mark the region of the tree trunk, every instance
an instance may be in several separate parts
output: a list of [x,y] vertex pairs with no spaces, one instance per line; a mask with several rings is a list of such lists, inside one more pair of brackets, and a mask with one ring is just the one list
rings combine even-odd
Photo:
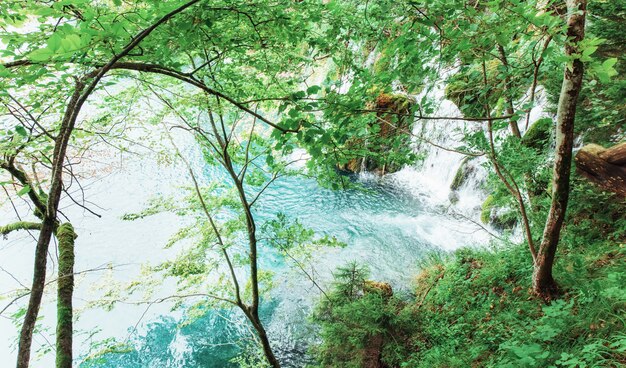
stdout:
[[274,368],[280,368],[281,366],[279,362],[275,356],[270,344],[266,331],[258,315],[251,307],[244,305],[238,305],[242,310],[248,319],[252,324],[258,336],[261,343],[264,355],[270,365]]
[[557,293],[557,285],[553,278],[552,271],[554,260],[567,207],[569,194],[569,185],[574,135],[574,123],[578,97],[582,84],[584,68],[582,61],[574,55],[580,55],[579,42],[583,40],[586,14],[586,0],[567,0],[569,17],[567,24],[567,34],[568,38],[565,48],[566,56],[573,59],[566,65],[557,111],[556,142],[552,181],[552,201],[539,250],[534,267],[533,290],[539,295],[548,299]]
[[[506,70],[506,74],[504,82],[504,89],[506,97],[506,111],[508,115],[513,116],[515,111],[514,110],[514,104],[513,100],[514,98],[511,86],[511,82],[509,74],[509,65],[505,50],[502,45],[498,44],[498,49],[501,61]],[[509,126],[513,135],[519,139],[521,139],[521,135],[518,124],[514,117],[509,119]]]
[[264,328],[261,322],[257,320],[257,327],[256,327],[259,338],[260,338],[264,354],[269,364],[274,368],[281,368],[280,364],[275,356],[270,344],[268,337]]
[[56,368],[72,368],[72,363],[73,319],[72,299],[74,284],[74,276],[73,272],[74,264],[74,241],[76,237],[74,229],[70,223],[65,223],[58,227],[57,234],[59,253],[58,276],[57,320],[56,343]]
[[576,154],[575,161],[578,171],[590,181],[604,190],[626,197],[626,141],[607,149],[595,144],[586,145]]
[[47,264],[47,254],[52,234],[58,224],[56,218],[61,195],[63,188],[63,166],[66,155],[67,146],[75,124],[78,109],[80,109],[79,103],[84,86],[83,82],[77,81],[74,93],[67,106],[55,144],[52,163],[51,183],[42,226],[36,247],[35,256],[35,264],[33,280],[29,302],[20,334],[18,350],[17,368],[25,368],[29,366],[32,337],[44,290]]
[[17,368],[25,368],[29,366],[30,354],[30,349],[32,342],[32,336],[40,307],[45,284],[48,248],[55,224],[54,219],[47,218],[43,222],[35,250],[35,256],[33,280],[27,309],[19,338]]

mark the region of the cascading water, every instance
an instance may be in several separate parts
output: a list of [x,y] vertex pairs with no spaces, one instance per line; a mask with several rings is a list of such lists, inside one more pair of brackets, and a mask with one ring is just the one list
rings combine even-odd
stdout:
[[[416,119],[413,129],[413,138],[414,152],[426,158],[418,164],[406,167],[394,175],[396,180],[433,206],[453,207],[453,211],[461,213],[465,216],[475,218],[479,212],[480,206],[486,195],[481,185],[485,177],[485,172],[482,166],[484,159],[477,157],[467,160],[466,178],[453,194],[451,185],[464,159],[468,157],[455,149],[462,145],[465,132],[482,128],[480,122],[469,122],[457,119]],[[432,83],[433,87],[414,97],[415,101],[430,100],[436,104],[432,117],[462,117],[461,112],[455,104],[445,98],[445,83]],[[454,71],[440,72],[438,80],[443,81]]]
[[[485,129],[485,122],[477,121],[466,121],[459,119],[417,119],[413,127],[414,152],[425,157],[421,163],[406,168],[393,175],[398,182],[412,190],[417,195],[433,206],[445,206],[448,213],[460,215],[478,221],[481,205],[488,195],[483,185],[487,176],[487,170],[485,166],[489,164],[484,156],[465,155],[456,148],[464,145],[463,139],[466,133]],[[417,102],[425,98],[436,103],[432,117],[463,117],[459,108],[445,97],[445,83],[432,83],[432,88],[414,97]],[[522,134],[539,119],[552,116],[546,111],[547,97],[544,89],[540,85],[535,92],[535,102],[530,112],[520,120],[519,127]],[[530,90],[519,100],[514,103],[518,109],[528,102],[531,95]],[[439,73],[438,81],[445,81],[455,70],[448,70]],[[456,187],[451,188],[457,174],[463,176]],[[508,132],[500,132],[504,136]],[[464,171],[459,173],[460,168]]]

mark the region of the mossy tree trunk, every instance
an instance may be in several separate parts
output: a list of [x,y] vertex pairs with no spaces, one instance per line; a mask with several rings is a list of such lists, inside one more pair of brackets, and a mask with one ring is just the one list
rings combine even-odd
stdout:
[[69,223],[65,223],[60,225],[57,231],[58,246],[59,250],[58,277],[57,317],[56,344],[56,368],[72,368],[73,351],[72,347],[73,337],[73,316],[72,301],[74,285],[74,242],[76,235],[73,226]]
[[569,0],[567,3],[569,16],[567,24],[567,34],[568,40],[565,47],[565,55],[572,60],[566,66],[558,105],[557,118],[555,157],[553,166],[552,185],[552,200],[545,226],[542,239],[534,265],[533,284],[533,291],[542,297],[549,298],[555,295],[558,290],[552,274],[553,265],[568,203],[569,193],[569,185],[574,135],[574,126],[577,102],[583,79],[584,67],[580,57],[581,51],[578,44],[584,39],[585,30],[586,0]]

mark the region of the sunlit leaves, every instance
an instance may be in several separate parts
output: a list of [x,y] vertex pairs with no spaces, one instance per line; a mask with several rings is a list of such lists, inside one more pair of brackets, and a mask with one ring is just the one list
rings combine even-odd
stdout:
[[617,62],[617,58],[609,58],[600,63],[596,63],[591,66],[590,72],[594,75],[603,83],[608,83],[612,77],[616,76],[618,73],[615,68]]

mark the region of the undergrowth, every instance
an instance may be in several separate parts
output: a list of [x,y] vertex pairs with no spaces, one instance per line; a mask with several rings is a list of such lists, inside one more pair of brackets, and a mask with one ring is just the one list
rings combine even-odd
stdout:
[[431,257],[415,279],[414,297],[409,299],[392,296],[381,288],[368,287],[367,270],[356,265],[349,265],[338,270],[336,286],[328,299],[321,300],[314,318],[320,327],[323,342],[314,349],[322,367],[622,367],[626,366],[626,247],[625,243],[626,225],[625,207],[623,201],[598,192],[582,184],[575,186],[572,194],[575,200],[586,195],[586,201],[576,201],[564,231],[557,257],[555,276],[561,291],[560,297],[548,303],[534,296],[531,291],[532,260],[525,245],[499,245],[490,249],[464,248],[446,256]]

